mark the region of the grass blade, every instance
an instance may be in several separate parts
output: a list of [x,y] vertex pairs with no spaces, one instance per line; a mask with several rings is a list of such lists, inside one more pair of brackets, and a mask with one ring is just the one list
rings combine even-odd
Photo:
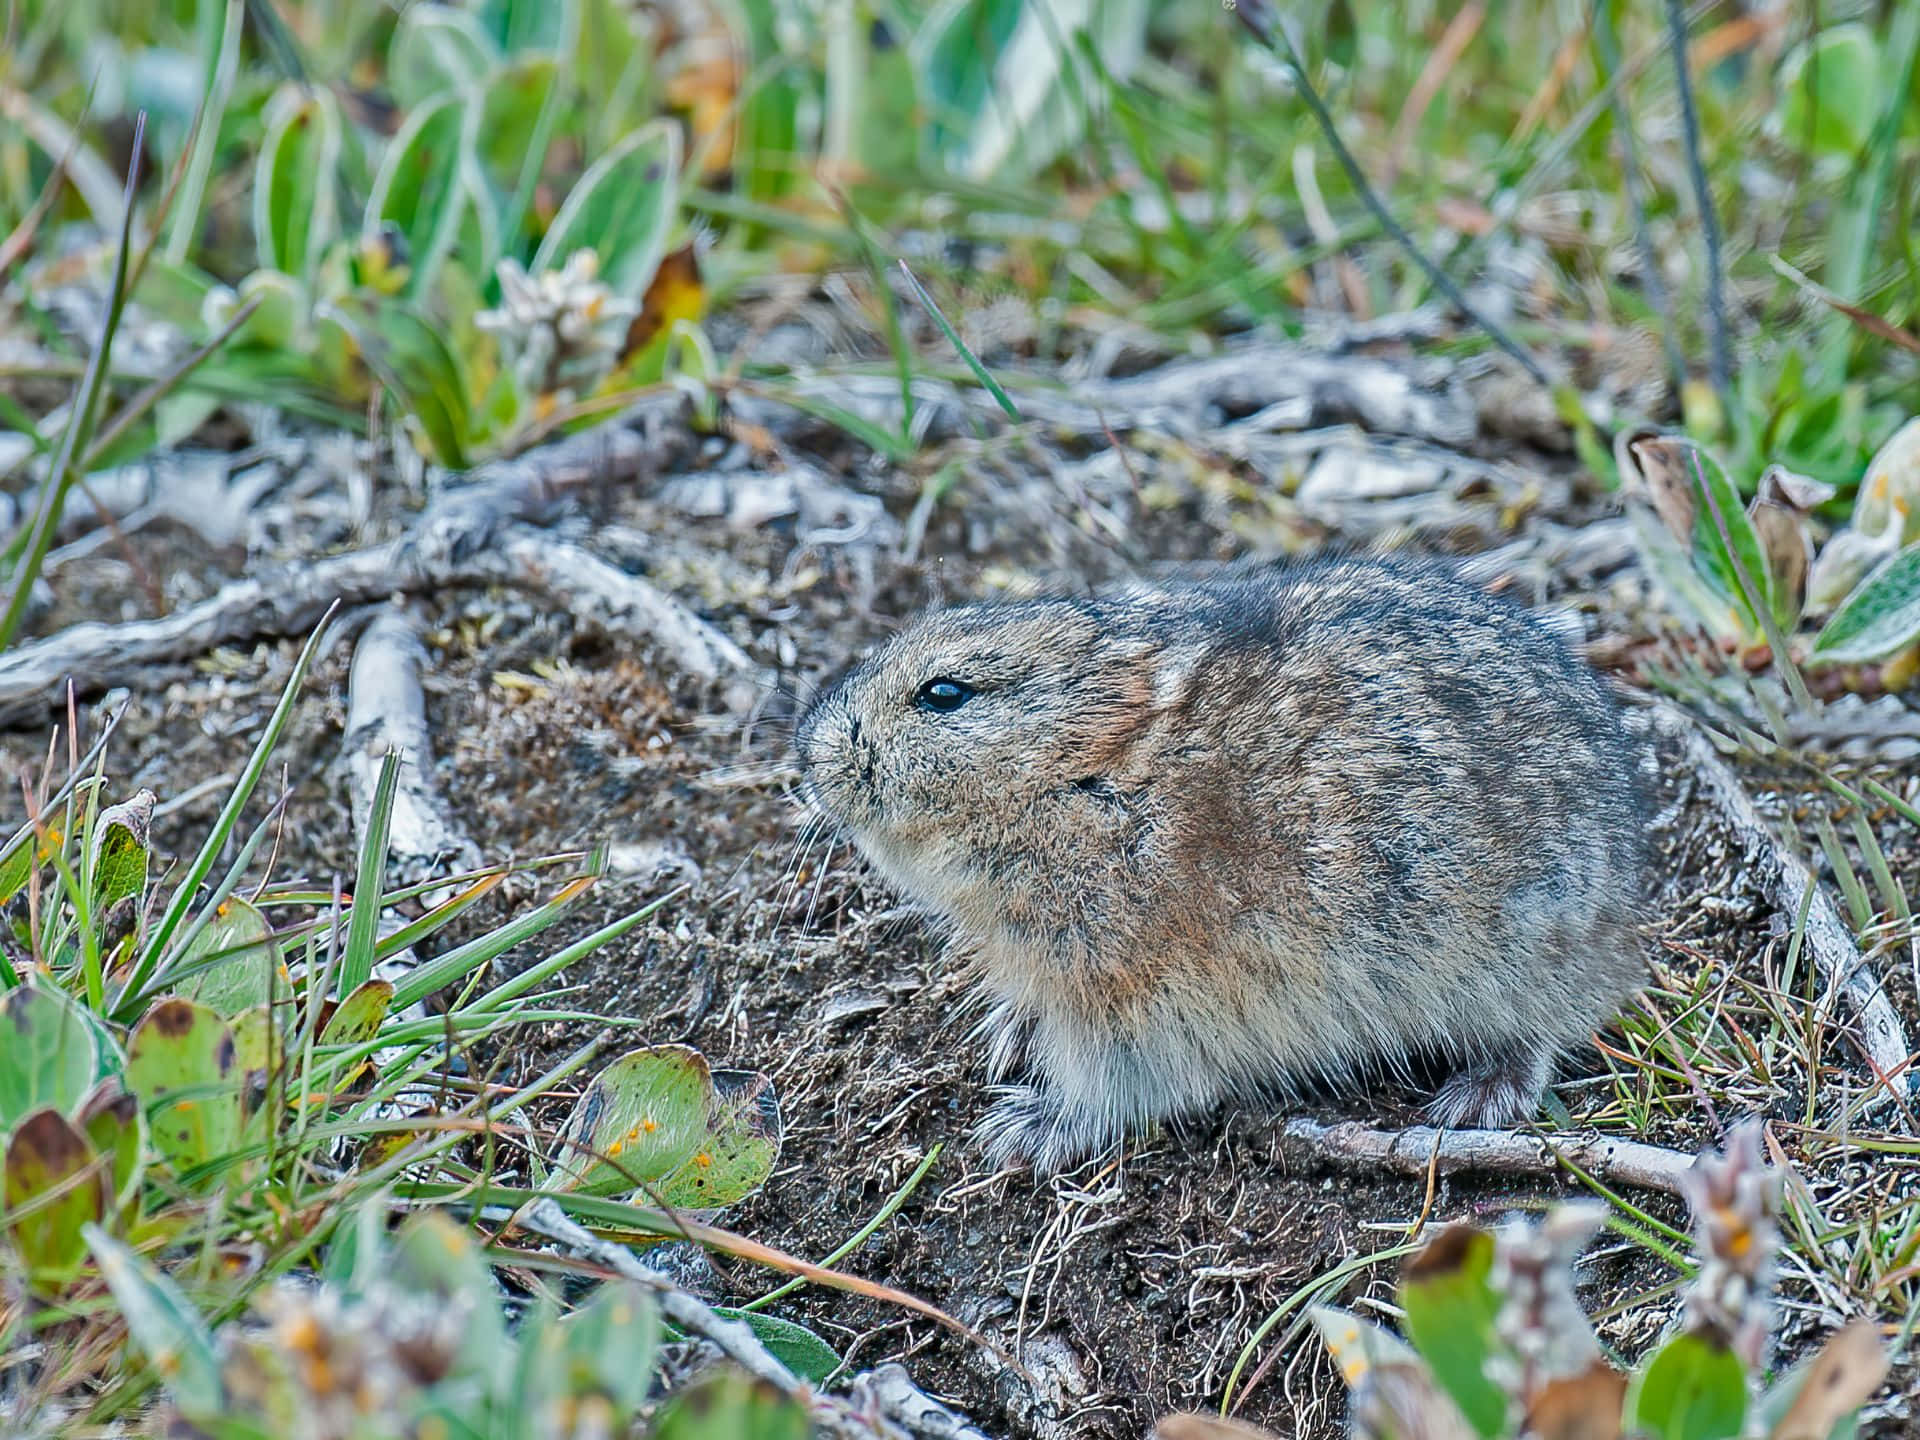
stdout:
[[993,397],[1010,419],[1018,424],[1023,418],[1007,394],[963,341],[934,300],[912,272],[904,258],[897,262],[918,299],[981,383]]
[[397,986],[390,1006],[394,1013],[401,1013],[430,994],[457,982],[494,958],[544,930],[597,881],[598,874],[586,874],[565,885],[543,906],[415,968]]
[[337,601],[329,609],[304,646],[286,686],[227,802],[150,936],[127,987],[127,993],[138,994],[150,978],[192,905],[194,896],[226,844],[290,720],[300,689],[338,605]]
[[338,995],[343,999],[371,978],[378,938],[377,923],[382,908],[381,895],[389,846],[389,833],[401,759],[399,753],[390,749],[384,757],[369,810],[355,881],[344,956],[340,972]]
[[4,614],[0,614],[0,651],[5,651],[24,620],[31,593],[58,526],[66,499],[79,474],[78,461],[89,443],[106,383],[111,347],[124,310],[129,261],[131,255],[134,206],[145,124],[144,110],[136,118],[124,195],[120,238],[102,331],[89,359],[58,455],[49,471],[23,551],[11,577],[13,586]]

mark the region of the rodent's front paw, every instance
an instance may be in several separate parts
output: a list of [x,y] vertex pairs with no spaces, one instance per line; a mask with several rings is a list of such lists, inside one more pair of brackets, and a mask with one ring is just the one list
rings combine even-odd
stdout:
[[1000,1098],[989,1110],[976,1133],[994,1166],[1028,1164],[1037,1178],[1048,1178],[1118,1139],[1118,1134],[1086,1117],[1071,1114],[1054,1093],[1036,1086],[1012,1086],[999,1089]]

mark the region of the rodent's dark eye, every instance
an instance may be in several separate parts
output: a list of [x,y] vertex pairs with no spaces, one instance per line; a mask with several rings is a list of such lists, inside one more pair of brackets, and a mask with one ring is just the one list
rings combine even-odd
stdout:
[[938,677],[925,683],[916,694],[916,702],[921,708],[940,713],[949,713],[958,709],[977,693],[973,688],[961,682],[945,677]]

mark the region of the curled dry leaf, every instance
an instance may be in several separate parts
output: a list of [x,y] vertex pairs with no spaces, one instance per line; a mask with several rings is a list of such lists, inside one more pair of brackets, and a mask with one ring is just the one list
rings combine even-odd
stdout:
[[1852,1415],[1876,1392],[1888,1373],[1888,1360],[1875,1324],[1858,1319],[1832,1336],[1807,1369],[1804,1380],[1788,1409],[1770,1432],[1770,1440],[1827,1440],[1841,1421]]
[[1689,441],[1643,428],[1621,432],[1615,439],[1615,457],[1624,484],[1649,502],[1670,533],[1684,545],[1691,545],[1694,533],[1697,505],[1695,487],[1688,465]]
[[1597,1358],[1585,1372],[1548,1381],[1533,1397],[1526,1419],[1526,1432],[1540,1440],[1620,1440],[1628,1377]]
[[1788,625],[1798,618],[1803,608],[1814,551],[1810,522],[1811,512],[1836,494],[1832,486],[1773,464],[1763,474],[1747,514],[1759,539],[1776,584],[1777,618]]

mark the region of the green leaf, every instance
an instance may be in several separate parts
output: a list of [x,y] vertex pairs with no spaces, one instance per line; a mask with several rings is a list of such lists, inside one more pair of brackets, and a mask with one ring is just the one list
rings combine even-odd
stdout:
[[184,1416],[195,1420],[218,1417],[225,1406],[212,1336],[203,1320],[173,1282],[94,1224],[84,1227],[85,1238],[132,1336]]
[[424,435],[438,463],[456,469],[466,468],[470,420],[467,392],[456,361],[432,323],[413,307],[392,298],[347,295],[324,307],[324,314],[348,332],[369,364],[396,396]]
[[1920,639],[1920,543],[1893,554],[1868,574],[1840,605],[1813,642],[1811,657],[1816,660],[1832,663],[1857,663],[1880,659]]
[[663,121],[655,121],[626,135],[584,173],[568,196],[538,249],[530,274],[558,268],[579,248],[592,248],[599,256],[601,280],[615,293],[632,300],[641,299],[659,263],[670,224],[677,212],[680,157],[679,129]]
[[567,1371],[568,1393],[575,1396],[593,1392],[605,1395],[614,1407],[613,1423],[616,1429],[639,1409],[652,1382],[661,1329],[657,1307],[651,1295],[630,1282],[611,1282],[601,1288],[592,1301],[560,1323],[559,1329]]
[[1492,1437],[1506,1432],[1508,1401],[1503,1389],[1486,1375],[1486,1360],[1500,1348],[1494,1327],[1501,1303],[1490,1281],[1495,1245],[1491,1234],[1467,1223],[1448,1225],[1407,1263],[1400,1290],[1408,1336],[1437,1381],[1482,1436]]
[[795,1400],[783,1395],[768,1382],[754,1380],[738,1370],[728,1368],[686,1389],[666,1405],[652,1433],[653,1440],[754,1440],[805,1440],[811,1429],[805,1409]]
[[48,820],[44,841],[30,829],[23,831],[0,861],[0,905],[4,905],[26,887],[34,868],[45,863],[59,843],[59,829]]
[[741,1320],[751,1328],[764,1347],[798,1376],[816,1385],[821,1385],[840,1368],[841,1358],[826,1341],[806,1326],[768,1314],[720,1307],[716,1312],[728,1318]]
[[[322,1044],[349,1047],[361,1045],[373,1039],[388,1015],[394,990],[392,982],[376,978],[364,982],[342,1001],[323,1027],[319,1038]],[[370,1057],[359,1060],[348,1073],[335,1076],[330,1083],[336,1091],[351,1084],[371,1063]]]
[[1740,1433],[1749,1400],[1744,1367],[1727,1345],[1693,1332],[1682,1332],[1663,1344],[1633,1380],[1627,1407],[1632,1424],[1656,1440],[1734,1440]]
[[[524,55],[499,69],[487,80],[477,130],[477,158],[497,197],[496,206],[503,207],[518,193],[522,168],[536,159],[529,154],[529,139],[539,133],[542,115],[551,101],[559,79],[559,67],[551,55]],[[508,230],[523,234],[519,227],[526,217],[504,216]]]
[[[243,1076],[264,1075],[275,1059],[275,1043],[273,1006],[263,1003],[231,1014],[226,1018],[235,1042],[235,1067]],[[285,1057],[283,1039],[280,1050],[280,1059]]]
[[1020,22],[1024,0],[948,0],[931,13],[916,34],[912,48],[927,109],[929,145],[944,164],[964,169],[974,134],[995,94],[995,77],[1000,61]]
[[388,146],[374,179],[362,233],[369,240],[377,238],[384,226],[392,226],[403,237],[410,270],[407,292],[415,296],[429,294],[441,265],[456,241],[469,199],[462,178],[465,149],[470,143],[470,106],[462,96],[448,92],[417,107]]
[[720,1071],[712,1073],[704,1139],[692,1155],[656,1185],[658,1200],[671,1208],[702,1210],[722,1207],[741,1200],[764,1184],[778,1158],[782,1135],[781,1119],[772,1081],[761,1072]]
[[275,96],[267,111],[267,128],[254,175],[253,212],[259,267],[288,273],[311,287],[320,256],[337,233],[335,191],[341,154],[341,117],[331,91],[321,87],[306,88],[289,81]]
[[501,60],[500,52],[471,13],[444,4],[417,4],[406,7],[396,27],[388,54],[387,79],[397,102],[409,110],[445,90],[481,90]]
[[476,20],[507,55],[518,55],[530,49],[551,49],[560,42],[565,5],[554,0],[482,0],[477,7]]
[[95,1153],[108,1159],[107,1189],[109,1207],[116,1212],[128,1212],[139,1198],[139,1187],[143,1172],[146,1131],[138,1100],[115,1076],[99,1083],[81,1105],[76,1116],[76,1125],[86,1136]]
[[101,811],[95,821],[92,867],[92,910],[99,917],[119,901],[143,895],[148,872],[148,833],[156,796],[152,790],[143,789],[129,800]]
[[0,1190],[8,1220],[5,1232],[25,1267],[31,1288],[44,1295],[56,1295],[79,1274],[88,1253],[82,1227],[103,1218],[107,1199],[107,1176],[86,1136],[55,1109],[35,1110],[15,1127],[4,1152],[4,1182]]
[[1716,459],[1699,446],[1690,447],[1690,470],[1696,503],[1692,556],[1695,567],[1736,609],[1753,635],[1765,633],[1759,616],[1771,613],[1774,604],[1772,574],[1765,552],[1738,491]]
[[495,1382],[497,1368],[507,1359],[507,1334],[495,1285],[486,1261],[465,1230],[441,1212],[424,1210],[411,1218],[398,1230],[383,1274],[400,1292],[458,1307],[465,1318],[451,1374],[483,1381],[490,1388]]
[[389,836],[401,761],[399,751],[390,749],[382,758],[368,812],[358,859],[347,933],[338,980],[338,993],[344,997],[371,978],[378,941],[378,922],[383,907],[381,899],[389,850]]
[[241,1079],[232,1032],[215,1011],[189,1000],[172,996],[157,1001],[137,1025],[129,1042],[125,1080],[146,1112],[155,1150],[180,1173],[233,1152],[241,1124]]
[[323,1044],[349,1046],[366,1043],[376,1035],[389,1010],[394,990],[392,982],[376,978],[367,981],[354,990],[338,1007],[322,1029],[320,1039]]
[[1808,145],[1816,155],[1853,156],[1864,148],[1873,130],[1881,102],[1883,51],[1868,26],[1858,23],[1844,23],[1823,27],[1810,42],[1795,49],[1782,68],[1778,122],[1781,138],[1796,149]]
[[279,945],[263,913],[248,901],[230,896],[193,938],[170,973],[176,993],[227,1017],[290,995],[291,983]]
[[672,1045],[631,1051],[607,1065],[581,1095],[560,1131],[553,1162],[566,1187],[590,1194],[615,1194],[656,1183],[691,1160],[707,1137],[712,1081],[708,1063],[698,1050]]
[[0,1131],[7,1130],[29,1113],[46,1107],[68,1114],[78,1105],[98,1077],[100,1053],[94,1030],[77,1004],[61,990],[30,983],[0,996]]

